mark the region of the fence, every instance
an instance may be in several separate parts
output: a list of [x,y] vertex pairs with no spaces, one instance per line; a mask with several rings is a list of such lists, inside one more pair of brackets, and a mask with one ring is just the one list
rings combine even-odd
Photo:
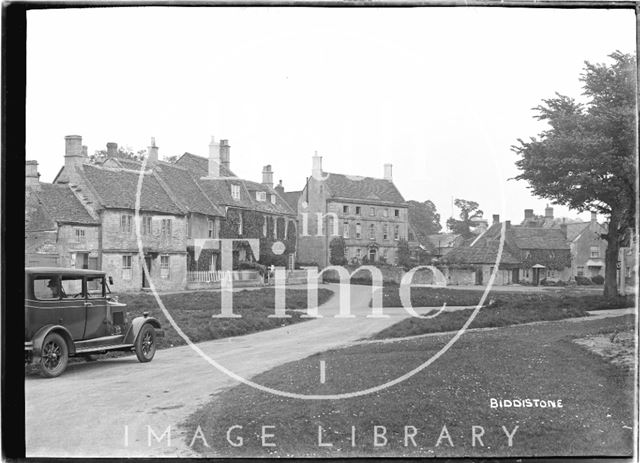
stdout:
[[222,280],[230,277],[233,282],[245,282],[250,285],[261,284],[263,280],[259,273],[257,271],[247,270],[243,270],[239,271],[187,271],[187,284],[191,287],[195,286],[202,287],[209,285],[219,287]]

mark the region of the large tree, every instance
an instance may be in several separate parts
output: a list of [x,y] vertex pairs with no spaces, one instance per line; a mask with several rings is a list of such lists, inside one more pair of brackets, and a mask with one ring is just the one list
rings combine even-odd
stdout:
[[447,220],[447,228],[454,233],[463,235],[465,238],[473,235],[471,229],[474,225],[474,219],[481,218],[483,214],[483,211],[479,209],[479,204],[473,201],[461,199],[455,199],[454,203],[456,207],[460,209],[459,220],[452,217]]
[[549,128],[528,141],[518,140],[518,144],[511,149],[521,157],[515,163],[522,172],[515,179],[526,180],[534,194],[579,211],[594,211],[608,216],[608,232],[601,237],[607,241],[604,296],[618,295],[616,274],[619,248],[634,223],[637,193],[635,189],[636,164],[635,130],[636,124],[635,102],[636,66],[634,56],[617,52],[610,55],[612,64],[592,64],[587,61],[581,79],[586,101],[581,103],[570,97],[556,93],[556,97],[548,99],[534,109],[537,113],[534,118],[548,123]]
[[439,233],[441,229],[440,216],[437,212],[435,204],[429,200],[422,202],[411,200],[407,202],[408,206],[409,222],[412,226],[416,234],[418,234],[421,242],[427,235]]

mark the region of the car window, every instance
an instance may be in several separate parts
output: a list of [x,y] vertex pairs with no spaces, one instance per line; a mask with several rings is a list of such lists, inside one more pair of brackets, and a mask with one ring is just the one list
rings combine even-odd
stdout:
[[72,298],[78,295],[82,295],[82,277],[66,277],[62,276],[62,298]]
[[38,277],[34,278],[33,282],[34,294],[35,298],[39,300],[54,300],[59,299],[61,295],[58,277]]
[[104,297],[103,287],[103,283],[104,277],[99,276],[97,277],[87,277],[87,298],[95,298]]

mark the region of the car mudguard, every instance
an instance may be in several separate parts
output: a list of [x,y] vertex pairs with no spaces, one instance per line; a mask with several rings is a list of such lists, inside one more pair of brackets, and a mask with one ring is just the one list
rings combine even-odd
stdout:
[[157,330],[161,329],[161,326],[159,322],[156,318],[149,316],[140,316],[133,319],[123,341],[124,344],[134,344],[140,331],[145,324],[150,324]]
[[34,336],[32,340],[33,346],[32,359],[32,363],[38,363],[40,360],[41,353],[44,340],[49,333],[56,332],[62,336],[67,344],[69,355],[75,354],[75,346],[70,333],[64,326],[58,325],[46,325],[39,330]]

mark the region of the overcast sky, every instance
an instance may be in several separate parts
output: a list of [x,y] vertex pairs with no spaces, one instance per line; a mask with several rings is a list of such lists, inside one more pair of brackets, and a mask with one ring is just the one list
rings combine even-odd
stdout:
[[[394,181],[406,200],[433,200],[444,221],[451,215],[451,197],[476,200],[489,218],[495,213],[519,223],[526,207],[542,213],[547,201],[532,197],[524,182],[506,181],[518,173],[513,163],[518,157],[509,149],[517,140],[538,134],[545,126],[534,120],[531,108],[558,92],[578,97],[581,92],[579,77],[585,61],[608,62],[607,55],[616,50],[635,53],[635,19],[633,10],[450,8],[351,9],[347,8],[155,8],[148,7],[29,11],[28,16],[27,67],[27,159],[38,159],[41,180],[51,182],[63,163],[65,134],[81,135],[91,154],[111,141],[137,150],[146,148],[154,135],[162,157],[190,152],[206,156],[210,137],[230,139],[232,170],[241,177],[260,181],[262,165],[272,164],[276,181],[282,179],[287,190],[300,190],[311,171],[311,155],[318,150],[326,172],[383,177],[383,163],[393,163]],[[555,215],[575,217],[579,214],[556,205]]]

